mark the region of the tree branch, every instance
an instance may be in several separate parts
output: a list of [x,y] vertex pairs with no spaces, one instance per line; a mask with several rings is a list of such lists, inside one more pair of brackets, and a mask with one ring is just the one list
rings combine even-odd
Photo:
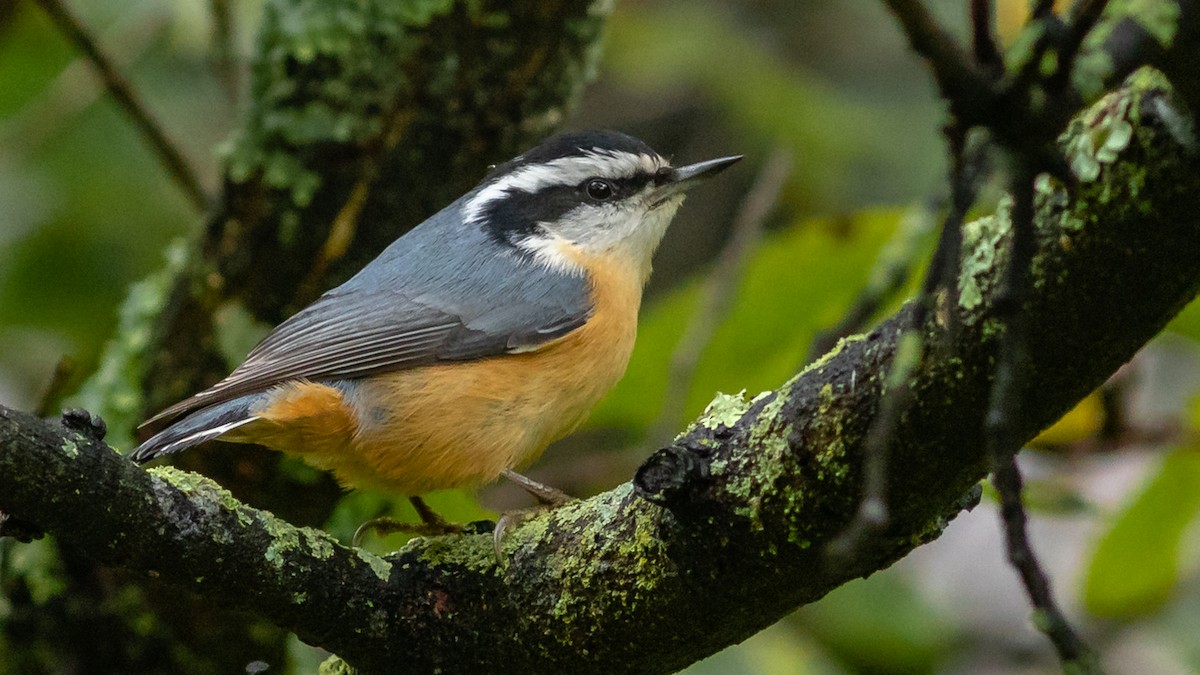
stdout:
[[196,210],[202,213],[208,210],[210,200],[194,170],[184,157],[177,144],[170,139],[160,123],[151,114],[140,97],[121,74],[107,53],[102,50],[97,42],[80,20],[61,0],[36,0],[54,23],[73,45],[83,53],[95,69],[112,97],[130,118],[165,168]]
[[[297,528],[238,503],[207,479],[173,470],[142,471],[85,434],[12,411],[0,410],[0,510],[33,522],[112,564],[148,571],[233,607],[257,612],[366,670],[384,670],[401,662],[413,671],[472,672],[500,668],[529,672],[667,672],[737,642],[842,583],[885,567],[919,544],[935,538],[985,471],[983,422],[996,343],[992,305],[1006,261],[1008,218],[1003,212],[965,226],[963,275],[923,328],[927,355],[913,373],[914,406],[896,425],[888,490],[893,508],[887,530],[865,542],[845,565],[827,566],[822,548],[851,518],[861,491],[861,451],[908,309],[867,336],[852,338],[775,391],[750,400],[720,396],[676,443],[653,454],[632,483],[530,520],[505,540],[503,569],[494,562],[489,534],[417,539],[384,560],[342,546],[322,533]],[[1014,421],[1013,438],[1028,439],[1103,381],[1197,294],[1200,279],[1192,253],[1200,243],[1200,167],[1193,138],[1178,134],[1177,120],[1186,116],[1159,75],[1146,70],[1079,118],[1063,145],[1071,153],[1085,152],[1081,136],[1110,138],[1112,125],[1131,124],[1129,143],[1100,157],[1099,175],[1066,191],[1045,180],[1039,186],[1032,292],[1024,309],[1029,335],[1028,375],[1021,382],[1025,415]]]

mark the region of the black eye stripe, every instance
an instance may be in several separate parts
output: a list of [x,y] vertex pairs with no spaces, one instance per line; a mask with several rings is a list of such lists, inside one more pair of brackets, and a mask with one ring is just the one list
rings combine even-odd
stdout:
[[539,223],[557,221],[581,203],[576,186],[553,186],[531,193],[520,190],[509,190],[503,196],[488,203],[482,213],[481,224],[496,240],[508,243],[536,234]]
[[[578,184],[546,186],[532,193],[519,189],[509,189],[500,197],[487,202],[481,210],[478,222],[496,241],[511,245],[524,238],[536,235],[540,230],[539,223],[556,223],[569,212],[585,204],[592,205],[611,204],[637,193],[653,180],[653,175],[640,174],[619,178],[605,178],[597,176],[585,179]],[[589,196],[587,192],[587,183],[596,178],[606,181],[613,189],[613,195],[602,201]]]
[[591,182],[597,180],[604,181],[612,187],[614,195],[605,201],[626,198],[642,190],[654,177],[650,175],[640,173],[633,176],[618,178],[609,178],[597,176],[586,179],[579,186],[580,192],[588,195],[595,199],[595,197],[590,195],[588,188]]

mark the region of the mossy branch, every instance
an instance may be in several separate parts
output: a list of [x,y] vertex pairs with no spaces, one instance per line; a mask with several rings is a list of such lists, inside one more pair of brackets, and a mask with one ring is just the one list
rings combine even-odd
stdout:
[[[824,548],[852,516],[861,488],[860,451],[883,388],[904,316],[893,317],[870,335],[852,338],[776,390],[754,398],[720,397],[685,433],[650,458],[630,484],[534,518],[504,540],[502,567],[495,562],[489,534],[417,539],[387,558],[377,558],[240,504],[209,480],[172,470],[145,472],[84,433],[0,408],[0,509],[46,529],[105,562],[145,571],[229,606],[261,614],[367,671],[392,671],[399,664],[414,672],[669,672],[734,643],[845,582],[884,567],[934,536],[969,501],[985,467],[981,434],[995,340],[990,303],[1006,261],[1007,215],[1003,212],[965,226],[963,276],[925,326],[926,353],[914,372],[915,404],[896,426],[887,495],[894,515],[886,532],[856,550],[854,559],[830,564]],[[1021,437],[1029,438],[1095,387],[1150,339],[1200,288],[1193,252],[1200,246],[1200,164],[1185,113],[1160,74],[1144,70],[1075,120],[1062,146],[1074,162],[1099,167],[1094,177],[1067,188],[1045,181],[1039,187],[1034,290],[1025,307],[1031,333]]]

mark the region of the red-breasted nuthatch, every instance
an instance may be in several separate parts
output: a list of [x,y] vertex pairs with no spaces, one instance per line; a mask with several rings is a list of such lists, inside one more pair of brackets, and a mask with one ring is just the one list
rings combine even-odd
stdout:
[[[295,454],[349,486],[378,488],[415,497],[435,489],[477,487],[505,474],[536,495],[544,487],[512,471],[534,460],[548,444],[572,431],[623,375],[635,341],[637,317],[653,254],[689,187],[740,160],[736,155],[676,168],[640,140],[613,131],[561,134],[493,169],[478,186],[394,242],[357,274],[278,326],[223,381],[157,414],[142,426],[185,415],[140,445],[131,455],[139,463],[214,439],[257,444]],[[413,502],[426,520],[435,518],[417,498]]]

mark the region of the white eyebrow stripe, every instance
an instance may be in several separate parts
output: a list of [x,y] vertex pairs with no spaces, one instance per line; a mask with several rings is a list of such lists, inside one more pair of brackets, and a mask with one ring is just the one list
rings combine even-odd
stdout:
[[494,182],[480,190],[464,207],[464,219],[471,223],[478,223],[487,205],[513,191],[517,190],[532,194],[548,187],[575,185],[590,177],[601,176],[617,179],[631,177],[641,172],[653,173],[667,164],[661,157],[610,150],[592,149],[579,156],[565,157],[538,164],[530,164],[499,178]]

